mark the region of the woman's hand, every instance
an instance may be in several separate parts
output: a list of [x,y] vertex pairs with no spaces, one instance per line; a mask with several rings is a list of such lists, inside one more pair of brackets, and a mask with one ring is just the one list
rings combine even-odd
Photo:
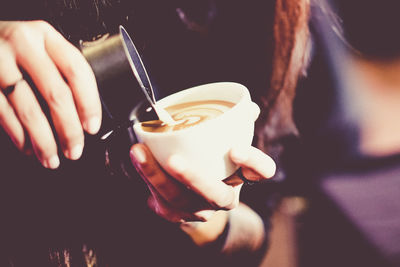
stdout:
[[[229,210],[238,206],[240,189],[243,183],[241,179],[235,174],[223,181],[219,180],[211,181],[198,176],[190,167],[190,162],[176,155],[172,156],[168,162],[168,171],[172,176],[163,171],[152,155],[148,148],[143,144],[134,144],[131,149],[131,157],[132,161],[151,191],[151,195],[148,201],[149,207],[160,216],[169,221],[185,223],[183,229],[188,233],[187,228],[191,226],[199,227],[199,223],[191,224],[186,222],[211,222],[214,226],[215,234],[210,234],[211,229],[207,227],[209,242],[217,238],[227,221],[227,216],[217,215],[222,213],[217,210]],[[243,175],[249,180],[254,181],[260,181],[272,177],[275,172],[275,163],[271,158],[259,150],[253,147],[246,148],[233,148],[230,153],[231,159],[242,168]],[[203,239],[201,242],[206,243]]]
[[[151,195],[148,200],[149,207],[157,214],[168,221],[180,223],[183,230],[190,235],[195,242],[200,245],[214,241],[224,229],[228,220],[227,211],[236,208],[239,204],[239,196],[243,181],[239,176],[243,175],[248,181],[261,181],[272,177],[275,173],[275,162],[267,155],[255,147],[233,147],[230,152],[230,159],[241,168],[231,176],[223,180],[217,180],[205,179],[192,170],[190,163],[184,158],[174,154],[169,158],[166,170],[163,170],[153,156],[148,147],[143,144],[134,144],[131,149],[131,158],[132,162],[150,189]],[[241,205],[235,214],[245,214],[245,220],[235,220],[246,228],[250,227],[254,236],[258,239],[264,237],[262,222],[258,216],[246,206]],[[248,107],[253,119],[256,120],[260,112],[259,107],[254,103]]]
[[24,79],[22,70],[29,75],[48,106],[57,137],[64,155],[69,159],[76,160],[81,156],[84,144],[84,131],[93,134],[98,132],[101,122],[101,106],[96,83],[93,73],[89,65],[78,49],[66,40],[63,36],[47,23],[42,21],[16,22],[1,21],[0,26],[0,88],[4,92],[0,94],[0,124],[10,137],[19,150],[27,152],[32,149],[44,167],[53,169],[59,167],[59,161],[56,141],[49,122],[44,114],[32,89]]

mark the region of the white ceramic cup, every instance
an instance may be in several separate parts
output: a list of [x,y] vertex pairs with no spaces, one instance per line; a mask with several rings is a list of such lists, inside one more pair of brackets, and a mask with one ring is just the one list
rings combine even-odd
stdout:
[[193,87],[170,95],[158,101],[157,104],[164,108],[172,105],[189,102],[203,100],[223,100],[235,103],[235,105],[222,114],[214,118],[190,127],[176,131],[164,132],[151,132],[143,130],[140,123],[135,123],[133,127],[139,141],[147,145],[154,156],[161,166],[165,169],[168,159],[171,155],[177,154],[185,159],[199,176],[208,179],[225,179],[234,173],[239,168],[229,159],[229,151],[233,146],[246,147],[251,145],[254,132],[254,112],[251,112],[255,103],[251,101],[251,97],[247,88],[241,84],[230,82],[217,82]]

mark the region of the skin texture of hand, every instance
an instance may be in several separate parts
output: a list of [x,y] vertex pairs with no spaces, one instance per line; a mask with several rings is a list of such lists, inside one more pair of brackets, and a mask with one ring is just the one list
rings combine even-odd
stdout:
[[43,112],[31,87],[23,78],[22,70],[29,75],[49,108],[50,114],[62,151],[66,158],[73,160],[80,158],[84,144],[84,131],[93,134],[98,132],[101,122],[101,106],[96,83],[93,73],[89,65],[78,49],[70,43],[48,23],[41,21],[13,22],[0,21],[0,88],[2,89],[15,84],[15,90],[7,96],[0,93],[0,123],[19,150],[27,152],[32,149],[37,157],[44,167],[54,169],[59,166],[58,150],[55,137],[51,129],[50,123]]
[[[173,222],[185,222],[184,226],[187,230],[190,224],[186,222],[209,222],[219,226],[212,229],[217,229],[214,235],[207,238],[214,240],[223,229],[220,225],[225,225],[227,221],[227,217],[223,215],[214,216],[217,210],[231,210],[237,207],[239,203],[239,196],[242,183],[239,177],[234,175],[223,181],[218,180],[214,181],[200,177],[191,171],[190,164],[185,159],[175,155],[170,158],[168,165],[168,173],[162,170],[160,166],[154,158],[148,148],[143,144],[134,144],[131,149],[131,157],[132,161],[151,191],[151,196],[148,201],[149,207],[157,214],[167,220]],[[232,148],[230,155],[232,160],[243,169],[243,173],[248,180],[255,181],[260,181],[272,177],[275,172],[275,163],[270,157],[254,147],[248,147],[247,149],[241,148]],[[198,227],[198,223],[192,225]]]
[[[245,205],[239,205],[239,196],[243,181],[235,174],[223,180],[212,180],[201,177],[191,169],[190,162],[178,155],[173,155],[169,158],[166,171],[162,169],[146,145],[142,144],[136,144],[131,147],[131,159],[133,164],[150,189],[151,195],[148,200],[149,207],[158,215],[171,222],[180,223],[182,229],[200,246],[214,241],[220,235],[229,219],[231,223],[236,224],[231,218],[238,218],[242,216],[232,216],[228,214],[235,210],[235,214],[244,212],[246,219],[235,219],[238,224],[234,225],[234,229],[242,229],[241,225],[251,225],[257,240],[264,235],[262,221],[255,212]],[[232,161],[242,169],[242,173],[249,181],[261,181],[272,177],[275,173],[275,162],[267,155],[255,147],[233,147],[229,155]],[[259,107],[253,102],[248,111],[252,112],[254,122],[260,113]],[[238,238],[231,238],[233,245]],[[238,236],[244,231],[236,231]]]

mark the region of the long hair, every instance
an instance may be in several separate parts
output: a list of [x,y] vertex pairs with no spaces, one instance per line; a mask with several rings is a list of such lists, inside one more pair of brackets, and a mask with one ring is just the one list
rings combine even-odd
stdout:
[[310,55],[311,43],[310,34],[308,26],[310,11],[310,0],[276,0],[275,13],[273,29],[273,47],[272,70],[269,82],[268,89],[262,99],[262,112],[257,124],[258,147],[263,149],[278,161],[281,154],[284,148],[284,143],[287,138],[296,137],[298,133],[296,126],[293,120],[293,104],[296,86],[299,78],[305,74]]

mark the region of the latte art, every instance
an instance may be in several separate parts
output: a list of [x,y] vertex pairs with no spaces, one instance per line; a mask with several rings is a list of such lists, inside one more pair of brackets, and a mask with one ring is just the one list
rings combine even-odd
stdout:
[[165,109],[172,117],[176,122],[172,125],[163,123],[159,121],[150,121],[142,123],[142,130],[150,132],[166,132],[175,131],[183,129],[194,126],[206,121],[214,118],[222,114],[234,106],[235,104],[231,102],[220,100],[205,100],[203,101],[196,101],[178,104],[167,107]]

